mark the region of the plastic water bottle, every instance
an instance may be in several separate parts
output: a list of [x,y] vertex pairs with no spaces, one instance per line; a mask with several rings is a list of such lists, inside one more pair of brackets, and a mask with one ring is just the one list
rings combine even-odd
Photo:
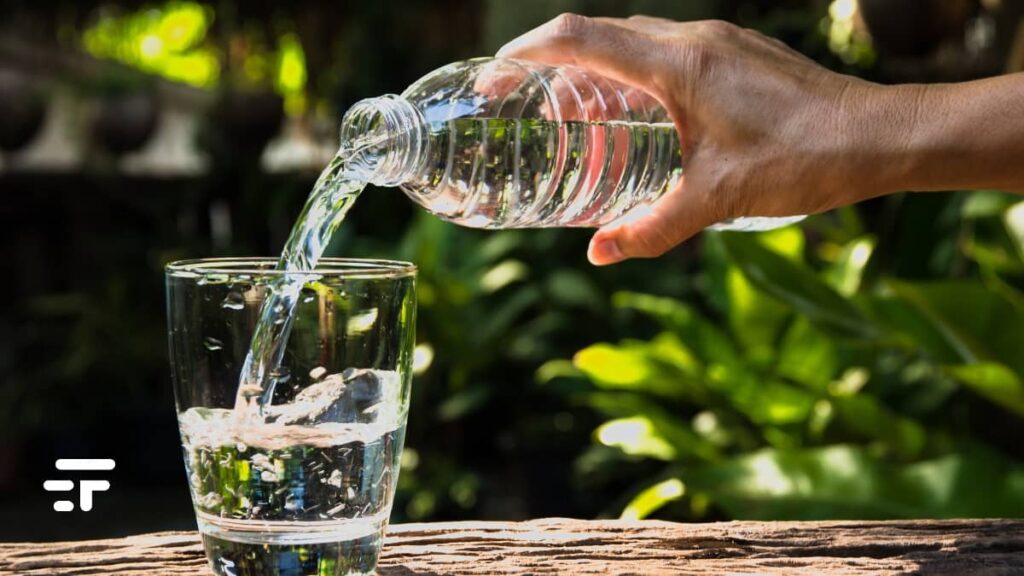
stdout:
[[[431,73],[410,86],[401,96],[390,95],[358,101],[344,116],[341,131],[342,143],[359,143],[348,148],[349,164],[361,170],[367,180],[377,185],[400,186],[409,197],[435,215],[462,225],[482,228],[601,227],[640,205],[649,204],[673,188],[684,173],[677,130],[667,112],[649,95],[577,67],[555,67],[512,59],[483,58],[450,64]],[[801,220],[803,216],[780,218],[742,218],[719,223],[718,229],[764,230]]]

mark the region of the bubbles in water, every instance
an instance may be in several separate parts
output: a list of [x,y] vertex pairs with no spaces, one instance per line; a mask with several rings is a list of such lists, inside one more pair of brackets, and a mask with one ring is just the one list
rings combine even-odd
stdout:
[[212,337],[205,337],[203,343],[205,348],[210,351],[215,351],[223,349],[223,342],[216,338]]
[[260,478],[262,482],[271,483],[278,482],[278,477],[273,471],[265,470],[261,472]]
[[334,469],[331,474],[325,481],[325,483],[332,486],[336,488],[340,488],[342,484],[343,479],[343,475],[340,470]]
[[307,304],[313,302],[316,298],[316,294],[315,292],[311,292],[302,297],[301,302]]
[[220,506],[222,502],[222,497],[218,494],[214,492],[209,492],[201,497],[199,503],[201,507],[209,509],[212,508],[216,508]]
[[322,366],[319,366],[309,371],[309,377],[313,380],[319,380],[325,376],[327,372],[326,368]]
[[235,291],[230,291],[223,300],[221,306],[226,309],[237,310],[242,310],[245,306],[245,302],[242,293]]

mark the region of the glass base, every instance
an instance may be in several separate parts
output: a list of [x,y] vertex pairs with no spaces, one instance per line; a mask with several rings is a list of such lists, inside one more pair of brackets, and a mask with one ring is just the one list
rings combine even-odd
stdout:
[[200,518],[199,522],[206,555],[214,574],[221,576],[340,576],[373,574],[378,560],[387,522],[372,518],[334,522],[293,522],[230,521],[230,526]]

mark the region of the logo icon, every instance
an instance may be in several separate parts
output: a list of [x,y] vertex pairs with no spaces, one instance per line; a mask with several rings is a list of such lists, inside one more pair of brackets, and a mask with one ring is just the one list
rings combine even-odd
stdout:
[[[58,459],[55,464],[56,469],[62,471],[106,471],[113,470],[116,464],[113,459]],[[108,480],[80,480],[79,485],[79,506],[81,510],[87,512],[91,510],[93,505],[93,493],[105,491],[111,487]],[[69,492],[75,490],[76,484],[73,480],[46,480],[43,485],[44,489],[49,492]],[[76,508],[72,500],[59,500],[54,502],[53,509],[58,512],[71,512]]]

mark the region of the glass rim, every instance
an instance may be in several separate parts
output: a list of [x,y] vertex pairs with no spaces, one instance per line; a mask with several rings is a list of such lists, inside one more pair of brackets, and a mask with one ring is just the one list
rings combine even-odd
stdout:
[[328,276],[338,278],[369,279],[382,279],[414,277],[417,271],[416,265],[405,261],[381,259],[337,258],[321,258],[316,268],[309,270],[281,270],[275,269],[279,259],[271,257],[216,257],[179,260],[168,263],[164,267],[167,277],[184,278],[200,278],[215,275],[245,275],[269,277],[277,276],[310,275]]

